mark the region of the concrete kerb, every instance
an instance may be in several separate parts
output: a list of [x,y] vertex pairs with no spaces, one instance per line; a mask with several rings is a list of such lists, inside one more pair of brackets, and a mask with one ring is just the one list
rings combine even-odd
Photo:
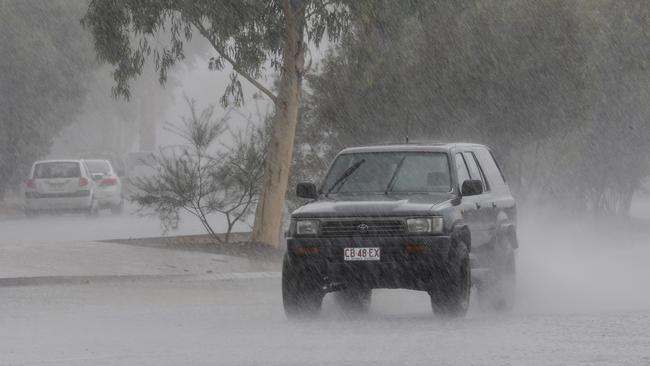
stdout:
[[51,286],[60,285],[86,285],[110,283],[137,282],[154,282],[167,281],[171,282],[188,281],[223,281],[246,280],[280,278],[281,272],[230,272],[228,273],[200,274],[182,274],[160,275],[107,275],[85,276],[50,276],[18,277],[0,278],[0,288],[7,287]]

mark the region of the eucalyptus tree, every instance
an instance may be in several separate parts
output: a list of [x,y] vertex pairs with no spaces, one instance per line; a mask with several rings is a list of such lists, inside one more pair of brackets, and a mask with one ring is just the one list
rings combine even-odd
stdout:
[[[184,58],[184,47],[196,33],[209,42],[215,54],[209,65],[211,69],[222,70],[229,64],[232,69],[230,81],[221,99],[222,105],[243,103],[242,79],[250,83],[271,100],[275,107],[268,153],[264,171],[264,182],[256,213],[253,240],[278,245],[280,238],[282,209],[286,193],[302,88],[302,81],[306,68],[305,58],[309,45],[318,46],[326,34],[330,41],[337,39],[346,25],[347,9],[342,0],[323,1],[317,0],[245,0],[241,1],[221,0],[92,0],[82,23],[93,33],[98,58],[113,65],[115,84],[113,91],[116,96],[130,97],[129,82],[141,74],[146,58],[154,59],[161,83],[165,82],[169,69]],[[269,69],[280,73],[276,92],[263,84],[265,73]]]

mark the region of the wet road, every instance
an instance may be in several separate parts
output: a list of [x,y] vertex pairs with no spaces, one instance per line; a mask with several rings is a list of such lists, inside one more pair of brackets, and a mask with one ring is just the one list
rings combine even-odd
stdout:
[[327,297],[321,318],[313,321],[291,322],[285,320],[280,304],[279,278],[229,281],[199,280],[195,281],[90,285],[0,289],[0,365],[408,365],[650,365],[650,311],[589,311],[581,313],[518,310],[507,316],[488,315],[474,308],[466,319],[442,322],[430,314],[427,296],[423,293],[404,291],[375,291],[371,313],[359,318],[346,318]]
[[[175,279],[165,278],[144,281],[15,287],[0,287],[0,365],[375,365],[650,365],[650,292],[646,289],[650,274],[650,236],[645,225],[630,227],[621,223],[579,224],[531,217],[520,225],[518,304],[513,314],[501,315],[482,311],[474,302],[467,318],[453,321],[439,320],[431,314],[427,294],[418,292],[395,290],[375,290],[370,314],[351,318],[341,312],[327,296],[321,317],[312,321],[292,322],[286,320],[281,307],[279,278],[227,280],[210,277]],[[0,222],[0,246],[37,241],[57,242],[119,237],[154,236],[160,234],[156,219],[106,216],[97,220],[71,216]],[[183,263],[199,268],[199,261],[183,254]],[[180,230],[185,233],[201,232],[188,225]]]

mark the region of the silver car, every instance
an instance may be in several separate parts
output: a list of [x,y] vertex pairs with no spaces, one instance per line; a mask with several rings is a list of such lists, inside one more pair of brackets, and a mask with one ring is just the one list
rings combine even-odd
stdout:
[[34,162],[29,177],[25,184],[25,212],[27,216],[32,216],[45,211],[71,211],[84,212],[90,215],[96,214],[98,206],[95,198],[96,184],[93,180],[92,176],[85,163],[81,160],[48,160]]
[[120,178],[116,173],[111,164],[108,160],[98,160],[84,160],[97,186],[95,193],[95,197],[100,208],[110,208],[113,214],[118,214],[123,211],[124,203],[122,189],[122,182]]

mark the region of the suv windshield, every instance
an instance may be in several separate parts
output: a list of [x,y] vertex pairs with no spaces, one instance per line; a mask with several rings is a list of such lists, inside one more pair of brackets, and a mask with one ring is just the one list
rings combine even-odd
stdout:
[[345,154],[338,156],[324,182],[323,192],[334,193],[379,193],[398,192],[402,193],[441,192],[448,192],[452,189],[447,155],[443,153],[431,152],[378,152],[374,153],[363,153]]

